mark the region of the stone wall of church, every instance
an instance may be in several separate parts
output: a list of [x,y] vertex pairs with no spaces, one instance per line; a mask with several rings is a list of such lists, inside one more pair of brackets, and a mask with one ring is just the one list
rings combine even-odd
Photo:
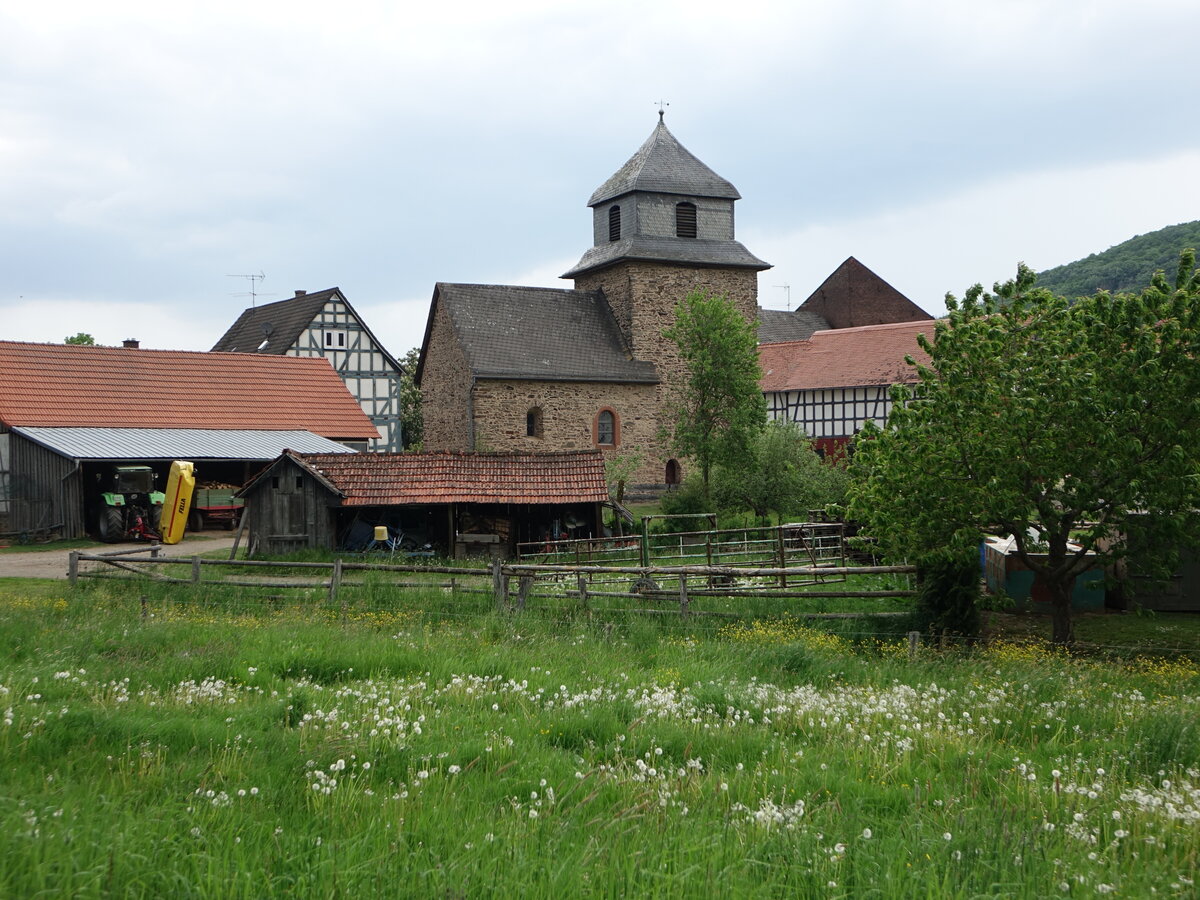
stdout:
[[700,290],[712,295],[723,295],[732,300],[750,323],[757,318],[757,272],[751,269],[731,268],[706,268],[627,260],[577,277],[574,286],[582,291],[602,289],[636,359],[655,362],[661,378],[667,381],[682,374],[683,370],[675,345],[662,336],[663,331],[674,323],[674,306],[693,291]]
[[462,349],[455,336],[452,324],[444,310],[439,306],[435,313],[429,341],[425,349],[425,357],[421,380],[422,410],[424,430],[423,443],[426,450],[472,450],[472,429],[470,418],[471,372]]
[[[476,418],[476,450],[541,452],[565,450],[599,449],[608,456],[637,450],[643,454],[643,464],[636,477],[637,482],[662,483],[669,454],[666,442],[660,435],[661,413],[658,385],[622,384],[583,382],[546,382],[515,380],[480,380],[475,386],[473,402]],[[614,412],[617,428],[616,445],[600,446],[596,440],[596,421],[602,410]],[[533,409],[540,410],[541,437],[527,434],[528,414]]]

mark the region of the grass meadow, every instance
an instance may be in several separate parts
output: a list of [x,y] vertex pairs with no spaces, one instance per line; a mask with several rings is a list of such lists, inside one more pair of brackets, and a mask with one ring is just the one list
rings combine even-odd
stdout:
[[1069,657],[1035,641],[909,653],[902,634],[845,625],[841,634],[818,630],[778,611],[740,620],[583,614],[568,608],[502,615],[483,597],[476,607],[446,605],[441,592],[393,594],[380,585],[346,609],[248,598],[226,588],[142,587],[116,582],[83,585],[11,580],[0,586],[0,891],[2,897],[634,897],[1195,897],[1200,854],[1200,669],[1194,656]]

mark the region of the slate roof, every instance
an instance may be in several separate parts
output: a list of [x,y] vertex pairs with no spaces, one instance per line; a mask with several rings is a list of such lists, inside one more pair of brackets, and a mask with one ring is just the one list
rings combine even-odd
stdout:
[[0,423],[8,426],[302,430],[333,439],[370,440],[378,437],[378,432],[327,360],[315,358],[9,342],[0,341]]
[[[342,506],[382,506],[455,503],[537,505],[605,502],[608,498],[603,457],[598,451],[575,451],[551,453],[496,452],[492,453],[439,451],[420,453],[386,454],[286,454],[343,499]],[[242,494],[251,493],[273,468],[272,464],[242,489]]]
[[718,175],[680,144],[668,129],[661,117],[651,135],[627,162],[591,195],[588,205],[593,207],[634,191],[665,193],[737,200],[741,195],[731,183]]
[[670,237],[632,236],[616,241],[602,243],[587,250],[576,265],[560,277],[573,278],[585,272],[625,259],[636,259],[659,262],[676,263],[689,266],[713,266],[749,268],[762,271],[771,268],[770,264],[755,256],[736,240],[681,239]]
[[317,292],[303,293],[288,299],[246,309],[213,347],[212,351],[237,352],[252,352],[270,355],[283,355],[294,345],[299,337],[330,299],[337,297],[357,320],[377,348],[397,371],[404,370],[372,332],[337,286]]
[[[652,363],[633,360],[612,313],[601,293],[564,289],[487,285],[438,283],[435,288],[422,351],[428,348],[432,326],[439,308],[447,313],[475,378],[637,383],[656,383],[659,379]],[[425,356],[416,374],[419,382]]]
[[928,365],[929,357],[917,344],[917,335],[923,333],[933,339],[935,326],[934,320],[817,331],[806,341],[765,344],[759,346],[759,360],[763,375],[759,384],[766,393],[829,388],[884,385],[916,382],[916,370],[905,362],[905,355],[911,355],[918,364]]
[[794,311],[767,309],[759,307],[758,312],[758,321],[757,336],[760,344],[788,341],[808,340],[814,332],[827,329],[831,326],[824,318],[814,312],[798,309]]
[[930,321],[933,317],[851,255],[813,292],[797,311],[806,311],[822,316],[835,329],[908,321]]
[[[341,292],[335,287],[328,289],[246,309],[213,347],[213,351],[257,353],[269,355],[282,355],[289,349],[330,298]],[[266,346],[261,346],[266,339]]]
[[298,452],[353,453],[352,449],[306,431],[297,430],[279,431],[242,430],[52,427],[14,427],[12,431],[63,456],[76,459],[184,459],[188,460],[209,459],[262,461],[273,459],[288,448]]

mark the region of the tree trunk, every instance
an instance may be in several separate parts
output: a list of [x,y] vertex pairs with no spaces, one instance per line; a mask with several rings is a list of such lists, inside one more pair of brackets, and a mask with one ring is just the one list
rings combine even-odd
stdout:
[[1074,581],[1074,577],[1067,579],[1058,579],[1047,586],[1051,595],[1052,619],[1052,640],[1055,645],[1068,646],[1074,643],[1073,626],[1071,612],[1071,597]]

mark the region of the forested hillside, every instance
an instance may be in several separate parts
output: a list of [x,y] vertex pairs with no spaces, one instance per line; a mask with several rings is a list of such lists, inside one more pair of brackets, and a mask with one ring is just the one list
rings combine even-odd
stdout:
[[1154,232],[1134,237],[1100,253],[1039,273],[1037,284],[1061,295],[1072,298],[1093,295],[1097,290],[1138,292],[1147,285],[1157,269],[1164,269],[1172,283],[1181,251],[1186,248],[1200,248],[1200,220],[1166,227]]

